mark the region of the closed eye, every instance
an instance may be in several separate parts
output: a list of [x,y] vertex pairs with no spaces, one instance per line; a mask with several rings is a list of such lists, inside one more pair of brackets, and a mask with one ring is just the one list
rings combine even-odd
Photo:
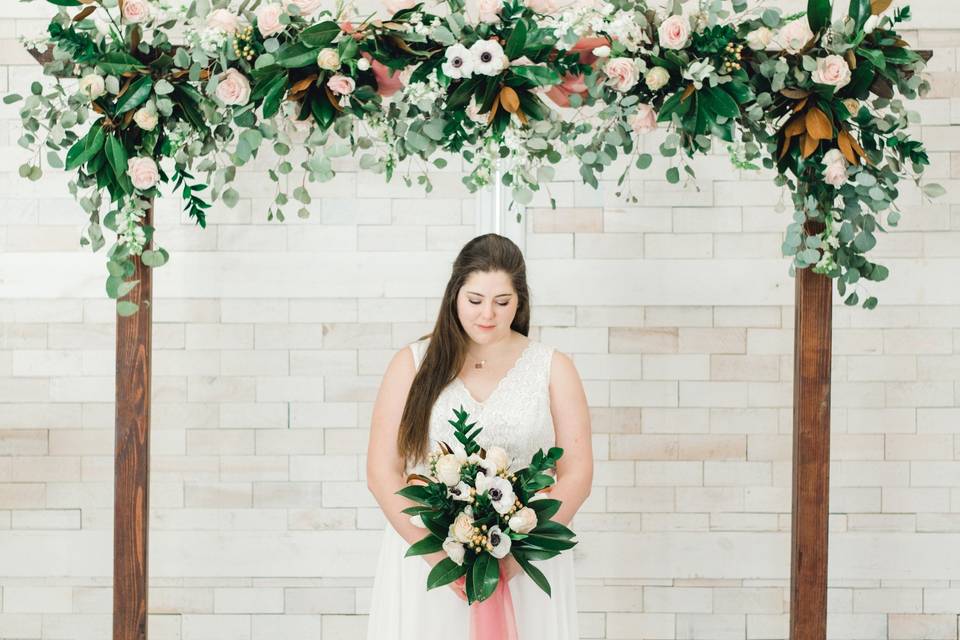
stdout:
[[[509,302],[504,302],[502,303],[498,302],[497,305],[503,307],[508,306]],[[469,302],[474,305],[480,304],[482,302],[480,301],[476,301],[470,300]]]

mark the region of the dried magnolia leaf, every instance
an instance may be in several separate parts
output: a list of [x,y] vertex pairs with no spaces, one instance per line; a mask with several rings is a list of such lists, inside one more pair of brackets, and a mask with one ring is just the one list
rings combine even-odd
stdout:
[[408,484],[414,481],[421,481],[429,485],[432,481],[431,479],[421,474],[408,474],[406,481]]
[[318,76],[317,74],[311,74],[311,75],[295,83],[290,89],[291,94],[305,91],[317,80]]
[[839,149],[849,164],[859,165],[859,157],[854,151],[850,141],[852,136],[846,131],[841,131],[837,140]]
[[819,140],[808,134],[801,136],[801,147],[802,157],[805,159],[814,153],[819,143]]
[[805,123],[808,136],[816,141],[821,140],[829,140],[833,139],[833,131],[830,119],[818,107],[812,107],[806,111]]
[[491,123],[495,117],[500,105],[500,94],[498,93],[495,97],[490,109],[487,117],[488,123]]
[[130,48],[131,52],[136,52],[139,47],[142,37],[142,33],[139,25],[135,25],[131,31],[130,40]]
[[784,134],[787,139],[800,135],[806,130],[805,124],[803,116],[798,116],[793,118],[792,118],[784,129]]
[[441,441],[440,440],[439,445],[440,447],[443,452],[448,455],[453,453],[452,449],[445,442]]
[[800,111],[805,108],[808,102],[809,98],[802,98],[799,102],[795,103],[793,110],[795,113]]
[[93,13],[98,7],[91,5],[85,8],[73,17],[73,21],[78,22],[84,19]]
[[330,88],[325,85],[324,86],[325,93],[329,101],[334,108],[342,113],[344,108],[340,106],[339,101]]
[[695,89],[693,84],[689,84],[681,96],[680,102],[682,103],[687,99],[694,93]]
[[846,52],[845,57],[847,63],[851,70],[855,70],[857,67],[856,57],[852,49]]
[[803,99],[809,96],[810,92],[804,90],[793,88],[784,88],[779,92],[783,95],[787,97],[792,99],[799,100]]
[[878,15],[888,9],[892,3],[892,0],[871,0],[871,13],[874,15]]
[[878,74],[870,87],[870,91],[882,98],[889,99],[893,99],[893,89],[890,81]]
[[790,147],[791,141],[789,138],[784,138],[781,144],[781,149],[778,156],[778,160],[782,160],[788,151]]
[[505,86],[501,88],[499,96],[500,102],[505,110],[511,113],[515,113],[519,110],[520,106],[519,98],[516,92],[512,87]]

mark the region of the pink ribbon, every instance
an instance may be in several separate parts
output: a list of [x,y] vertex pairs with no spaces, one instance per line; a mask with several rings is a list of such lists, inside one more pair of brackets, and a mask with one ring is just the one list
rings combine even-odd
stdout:
[[498,584],[493,594],[485,600],[470,605],[470,640],[518,640],[515,616],[510,590],[501,565],[499,569],[499,577]]

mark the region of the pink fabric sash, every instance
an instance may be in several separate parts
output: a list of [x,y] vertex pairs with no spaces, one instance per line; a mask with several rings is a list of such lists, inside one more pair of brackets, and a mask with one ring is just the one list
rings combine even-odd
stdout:
[[518,640],[515,616],[510,590],[501,565],[497,588],[491,596],[484,601],[476,602],[470,606],[470,640]]

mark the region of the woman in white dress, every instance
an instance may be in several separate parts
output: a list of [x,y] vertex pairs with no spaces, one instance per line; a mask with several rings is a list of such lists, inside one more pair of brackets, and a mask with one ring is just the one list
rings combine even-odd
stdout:
[[[366,475],[369,487],[387,518],[370,605],[368,640],[453,640],[469,638],[470,614],[462,580],[428,591],[425,586],[430,569],[447,556],[444,552],[404,558],[407,548],[428,534],[401,511],[415,503],[396,494],[410,473],[426,473],[426,454],[442,440],[457,452],[464,452],[448,422],[461,406],[483,430],[476,440],[482,447],[503,446],[519,467],[527,466],[536,450],[558,446],[564,450],[549,497],[563,502],[553,519],[567,526],[591,491],[593,469],[589,413],[580,377],[569,357],[529,338],[530,302],[523,255],[510,239],[489,233],[469,241],[455,260],[433,332],[395,353],[384,375],[373,410]],[[535,564],[550,581],[552,596],[543,593],[509,554],[499,562],[511,590],[519,640],[578,640],[573,550]]]

